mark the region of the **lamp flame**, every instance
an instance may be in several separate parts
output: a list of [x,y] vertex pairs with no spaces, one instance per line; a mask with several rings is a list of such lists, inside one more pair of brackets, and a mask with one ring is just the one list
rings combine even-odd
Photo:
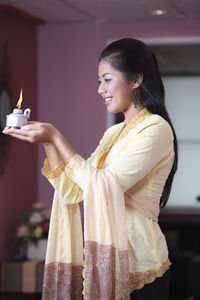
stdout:
[[20,93],[20,97],[17,103],[16,107],[19,109],[21,108],[21,104],[23,99],[23,89],[21,89]]

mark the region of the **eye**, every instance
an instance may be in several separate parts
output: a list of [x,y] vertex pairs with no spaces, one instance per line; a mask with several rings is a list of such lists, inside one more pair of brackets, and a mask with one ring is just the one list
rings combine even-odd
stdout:
[[107,83],[111,81],[111,79],[109,78],[105,78],[105,82],[107,82]]
[[98,80],[97,84],[98,83],[99,86],[101,84],[101,80]]

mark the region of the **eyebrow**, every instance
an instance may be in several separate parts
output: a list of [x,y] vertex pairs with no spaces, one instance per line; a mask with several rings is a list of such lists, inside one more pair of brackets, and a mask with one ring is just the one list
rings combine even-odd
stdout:
[[[101,76],[104,77],[106,76],[104,75],[112,75],[109,73],[105,73]],[[100,78],[99,74],[98,77],[99,78]]]

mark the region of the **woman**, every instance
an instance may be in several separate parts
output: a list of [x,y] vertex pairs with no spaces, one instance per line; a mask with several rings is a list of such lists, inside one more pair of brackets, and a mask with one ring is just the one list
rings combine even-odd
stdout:
[[[103,98],[108,111],[112,113],[124,112],[125,121],[110,128],[106,131],[97,148],[88,160],[84,160],[71,146],[53,125],[41,123],[31,123],[20,130],[11,128],[5,128],[4,133],[25,141],[44,143],[47,156],[42,172],[55,188],[45,267],[43,299],[81,299],[82,292],[85,299],[130,299],[131,293],[131,299],[160,300],[168,299],[169,269],[170,263],[165,239],[158,224],[159,207],[163,207],[167,203],[173,179],[177,166],[177,151],[176,136],[164,104],[164,89],[155,57],[143,42],[128,38],[114,42],[106,47],[100,56],[99,67],[99,87],[98,92]],[[84,199],[84,261],[83,257],[82,234],[79,207],[78,203]],[[84,279],[82,288],[82,274]]]

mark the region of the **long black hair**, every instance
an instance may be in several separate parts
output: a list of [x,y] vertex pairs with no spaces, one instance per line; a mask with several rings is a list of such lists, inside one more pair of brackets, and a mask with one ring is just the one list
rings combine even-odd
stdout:
[[177,144],[177,140],[175,132],[170,118],[165,105],[165,95],[164,86],[161,77],[159,67],[157,62],[156,57],[148,47],[142,42],[138,40],[130,38],[125,38],[116,41],[108,45],[103,51],[100,56],[99,61],[105,58],[108,58],[110,63],[113,68],[123,73],[125,77],[128,81],[133,80],[137,80],[139,75],[143,75],[143,80],[140,86],[141,90],[142,100],[143,106],[149,111],[154,114],[157,114],[164,118],[170,125],[172,129],[174,137],[174,150],[175,154],[173,166],[167,179],[164,187],[160,201],[160,207],[164,207],[167,202],[169,197],[174,176],[177,169],[178,157]]

